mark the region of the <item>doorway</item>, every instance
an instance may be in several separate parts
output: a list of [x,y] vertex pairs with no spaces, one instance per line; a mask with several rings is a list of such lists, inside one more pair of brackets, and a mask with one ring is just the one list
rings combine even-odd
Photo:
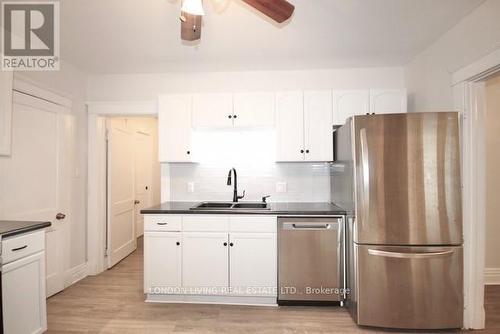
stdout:
[[143,216],[139,213],[143,209],[160,203],[160,166],[157,156],[157,119],[144,117],[108,117],[106,121],[106,161],[107,181],[106,200],[107,204],[106,245],[107,267],[111,268],[133,252],[137,247],[137,239],[143,235]]

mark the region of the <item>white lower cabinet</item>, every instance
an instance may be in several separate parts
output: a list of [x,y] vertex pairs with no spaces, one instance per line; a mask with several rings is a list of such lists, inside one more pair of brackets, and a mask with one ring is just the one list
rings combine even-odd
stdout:
[[182,285],[186,293],[190,294],[209,295],[218,295],[226,293],[229,285],[228,280],[228,237],[227,233],[215,233],[205,232],[201,233],[191,232],[184,232],[182,240]]
[[32,334],[37,333],[42,333],[47,329],[46,306],[45,277],[45,252],[41,251],[6,264],[2,268],[2,283],[3,315],[4,333],[28,333]]
[[[229,216],[225,215],[162,215],[146,216],[145,220],[144,273],[145,292],[150,300],[159,301],[203,302],[265,304],[275,304],[277,293],[277,239],[276,232],[277,218],[272,216],[242,215]],[[178,232],[158,231],[154,222],[183,221]]]
[[171,232],[145,232],[144,236],[145,240],[144,245],[144,289],[145,293],[179,293],[178,289],[181,287],[181,262],[182,258],[181,247],[181,242],[182,238],[181,233]]
[[264,296],[272,296],[277,294],[276,288],[277,280],[277,245],[276,234],[270,233],[231,233],[229,237],[230,243],[230,279],[231,293],[235,295]]

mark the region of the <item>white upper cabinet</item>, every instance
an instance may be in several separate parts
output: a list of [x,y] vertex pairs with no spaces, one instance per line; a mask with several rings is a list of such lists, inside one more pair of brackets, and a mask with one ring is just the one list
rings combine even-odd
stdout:
[[160,162],[192,162],[194,153],[191,148],[192,142],[192,138],[191,125],[192,121],[191,114],[191,95],[164,95],[159,98],[158,112],[159,140],[159,158]]
[[304,156],[306,161],[333,161],[333,140],[332,117],[332,92],[328,90],[325,91],[308,91],[304,93],[304,142],[305,154]]
[[311,161],[333,161],[332,107],[332,98],[331,91],[309,91],[307,92],[289,92],[276,94],[276,122],[277,142],[276,159],[278,162]]
[[276,93],[276,139],[277,143],[276,152],[276,161],[280,162],[295,161],[304,161],[304,114],[303,91],[292,91],[290,92],[284,92]]
[[235,93],[233,97],[234,99],[234,110],[233,117],[234,127],[270,127],[274,126],[275,120],[275,94],[267,92],[254,92],[250,93]]
[[367,115],[370,111],[370,90],[333,90],[333,125],[344,125],[349,117],[356,115]]
[[406,90],[396,89],[388,89],[386,90],[370,90],[370,113],[380,114],[401,113],[407,113],[407,95]]
[[11,132],[12,110],[12,94],[13,76],[13,72],[9,71],[0,71],[0,156],[5,155],[10,155],[11,149]]
[[192,106],[193,116],[193,127],[196,129],[223,128],[233,127],[233,96],[229,93],[215,93],[211,94],[197,94],[193,95],[193,102]]

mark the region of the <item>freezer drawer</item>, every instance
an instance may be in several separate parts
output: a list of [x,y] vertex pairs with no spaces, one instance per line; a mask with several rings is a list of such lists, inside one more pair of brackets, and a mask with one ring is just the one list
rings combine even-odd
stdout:
[[457,328],[463,327],[463,260],[462,247],[411,247],[354,245],[357,262],[357,321],[359,325],[411,329],[434,329]]
[[342,301],[343,285],[342,267],[343,245],[343,218],[280,218],[278,226],[279,271],[278,275],[279,285],[278,301]]

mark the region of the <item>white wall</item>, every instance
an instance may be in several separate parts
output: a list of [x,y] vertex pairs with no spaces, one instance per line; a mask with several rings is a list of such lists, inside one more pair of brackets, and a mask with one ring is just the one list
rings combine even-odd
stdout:
[[487,0],[437,40],[425,50],[414,58],[405,68],[406,85],[408,90],[409,98],[408,111],[433,111],[453,110],[454,105],[451,84],[451,74],[461,68],[466,66],[500,48],[500,0]]
[[345,89],[368,88],[405,88],[403,68],[397,67],[385,68],[330,69],[301,71],[264,71],[230,72],[173,73],[153,74],[102,75],[88,77],[87,98],[92,101],[156,100],[159,94],[201,92],[277,90],[308,89],[325,89],[332,88]]
[[67,220],[70,225],[71,248],[69,251],[69,263],[70,269],[86,262],[86,212],[87,194],[86,190],[87,158],[87,149],[86,145],[87,139],[87,116],[85,104],[86,84],[87,74],[68,63],[62,62],[60,71],[42,72],[15,72],[16,77],[27,80],[45,89],[59,94],[72,100],[72,112],[75,117],[76,127],[75,154],[75,164],[76,168],[73,175],[72,186],[73,191],[72,198],[71,219]]

